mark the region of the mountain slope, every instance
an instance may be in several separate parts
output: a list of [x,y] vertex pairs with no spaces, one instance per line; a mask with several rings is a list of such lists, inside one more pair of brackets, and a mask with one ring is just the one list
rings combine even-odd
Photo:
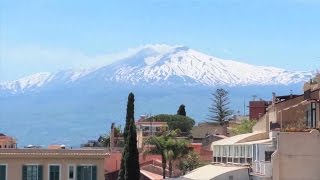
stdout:
[[17,93],[40,89],[38,88],[49,86],[57,88],[58,85],[66,86],[70,86],[83,83],[95,81],[97,84],[120,83],[136,85],[182,85],[193,86],[197,85],[206,86],[224,85],[229,86],[266,85],[287,85],[305,81],[310,77],[311,73],[307,72],[294,72],[272,67],[256,66],[229,60],[225,60],[213,57],[182,46],[153,45],[149,45],[138,49],[128,57],[109,65],[97,68],[92,68],[80,70],[66,70],[53,73],[39,73],[14,81],[0,84],[0,91],[8,93]]
[[254,95],[263,99],[271,98],[271,92],[275,92],[280,95],[292,92],[300,93],[302,82],[308,79],[311,73],[303,72],[292,72],[277,68],[257,66],[212,57],[186,47],[161,45],[152,45],[136,49],[125,58],[106,66],[77,70],[63,70],[52,73],[47,72],[39,73],[14,81],[0,84],[0,130],[19,139],[19,145],[37,144],[64,144],[76,146],[90,139],[95,139],[98,135],[108,132],[112,122],[123,125],[125,121],[125,111],[127,96],[130,92],[134,92],[136,98],[135,105],[136,120],[140,114],[175,114],[180,104],[186,105],[188,116],[192,117],[199,122],[205,120],[208,114],[208,108],[211,103],[210,97],[215,85],[223,86],[230,92],[230,108],[236,112],[243,114],[248,112],[244,103]]

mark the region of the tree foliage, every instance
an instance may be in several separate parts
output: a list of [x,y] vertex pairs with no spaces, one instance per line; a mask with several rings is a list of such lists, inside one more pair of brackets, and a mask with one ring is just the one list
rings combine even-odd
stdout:
[[137,142],[136,137],[137,139],[136,129],[134,121],[134,94],[130,93],[128,97],[127,107],[126,122],[123,134],[124,136],[124,142],[125,144],[124,149],[122,153],[121,166],[119,172],[118,180],[139,180],[140,176],[139,157],[139,153],[137,147]]
[[177,110],[177,115],[186,116],[185,105],[181,104],[179,107],[178,112]]
[[98,141],[101,145],[103,147],[110,147],[110,133],[106,133],[108,134],[101,135],[99,136]]
[[188,153],[188,142],[185,140],[177,139],[176,137],[176,133],[173,131],[167,133],[160,136],[153,136],[149,138],[146,142],[146,144],[150,145],[149,148],[144,151],[144,155],[151,154],[156,154],[161,156],[162,158],[163,179],[164,177],[165,179],[166,175],[165,171],[166,169],[167,163],[168,161],[169,167],[169,177],[173,176],[172,175],[172,172],[173,162],[181,157],[182,157]]
[[250,133],[252,132],[252,128],[256,123],[256,121],[255,120],[251,120],[245,119],[246,120],[242,120],[242,122],[238,125],[232,128],[231,131],[232,135],[236,135],[241,134]]
[[182,132],[189,132],[195,124],[195,120],[187,116],[175,115],[164,114],[160,114],[160,115],[153,116],[149,118],[148,117],[145,121],[165,122],[167,122],[169,130],[174,130],[178,129]]
[[210,115],[209,113],[208,119],[209,121],[214,123],[218,123],[221,125],[225,124],[226,122],[226,118],[232,114],[232,112],[229,108],[228,105],[229,107],[230,101],[229,103],[228,91],[225,90],[220,88],[221,89],[217,89],[213,94],[212,92],[212,99],[211,97],[212,103],[212,104],[209,108]]
[[183,173],[184,174],[193,170],[206,164],[202,162],[201,162],[198,154],[192,151],[190,151],[185,157],[181,159],[178,165],[179,168]]
[[139,157],[139,153],[137,147],[137,136],[135,124],[133,120],[130,120],[128,135],[124,150],[126,152],[125,155],[124,159],[125,169],[125,180],[139,180],[140,178],[140,174]]

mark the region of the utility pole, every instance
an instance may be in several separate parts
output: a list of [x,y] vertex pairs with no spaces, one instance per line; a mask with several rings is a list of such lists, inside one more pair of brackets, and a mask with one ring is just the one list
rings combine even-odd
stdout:
[[246,114],[245,105],[245,99],[244,97],[243,106],[243,114],[244,112],[243,116],[247,115]]

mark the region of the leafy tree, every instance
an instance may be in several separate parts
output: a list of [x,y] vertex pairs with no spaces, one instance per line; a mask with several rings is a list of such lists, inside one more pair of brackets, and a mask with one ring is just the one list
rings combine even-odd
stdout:
[[246,120],[242,120],[242,122],[238,125],[234,127],[231,129],[231,133],[234,135],[249,133],[253,132],[252,131],[252,127],[256,124],[256,121],[255,120],[251,120],[245,119]]
[[[137,148],[136,133],[136,131],[134,123],[134,94],[130,93],[128,97],[127,107],[126,122],[123,134],[125,147],[122,153],[121,167],[120,168],[119,173],[118,180],[128,180],[128,176],[131,179],[138,180],[140,175],[139,164],[139,158],[136,158],[136,156],[139,156]],[[131,162],[134,161],[136,162]]]
[[169,130],[174,130],[178,129],[182,132],[189,132],[195,124],[195,120],[187,116],[175,115],[164,114],[160,114],[160,115],[153,116],[149,118],[148,117],[145,121],[165,122],[167,122]]
[[181,104],[179,107],[178,112],[177,110],[177,115],[186,116],[185,105]]
[[210,115],[208,116],[208,120],[211,122],[215,123],[219,123],[220,125],[224,125],[226,122],[226,118],[232,114],[232,112],[229,108],[228,105],[230,104],[228,95],[228,91],[227,91],[223,89],[218,89],[214,92],[216,93],[212,93],[212,104],[209,108]]
[[99,136],[98,141],[102,146],[103,147],[110,147],[110,135],[109,134],[111,133],[106,133],[108,134],[100,135],[100,138]]
[[181,159],[178,165],[179,169],[185,174],[185,173],[193,170],[206,164],[204,163],[202,163],[199,158],[199,155],[192,151],[190,151],[185,157]]

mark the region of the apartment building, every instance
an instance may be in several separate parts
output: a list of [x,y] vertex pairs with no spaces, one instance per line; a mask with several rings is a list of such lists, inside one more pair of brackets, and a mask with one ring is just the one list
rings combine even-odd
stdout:
[[10,149],[0,149],[0,180],[103,180],[105,171],[104,166],[104,160],[108,155],[105,150],[101,149],[26,149]]
[[291,95],[293,94],[282,96],[276,96],[274,92],[273,96],[273,100],[272,104],[267,108],[267,112],[266,114],[269,121],[274,124],[283,129],[298,128],[320,128],[320,75],[317,75],[316,78],[304,84],[303,89],[304,94],[296,95]]

